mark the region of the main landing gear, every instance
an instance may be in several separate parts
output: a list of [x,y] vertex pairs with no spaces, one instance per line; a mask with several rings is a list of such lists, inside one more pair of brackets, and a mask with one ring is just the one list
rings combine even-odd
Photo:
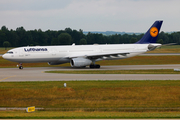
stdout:
[[19,66],[19,69],[23,69],[22,63],[18,63],[20,64],[16,66]]
[[100,65],[98,64],[92,64],[88,67],[93,68],[100,68]]

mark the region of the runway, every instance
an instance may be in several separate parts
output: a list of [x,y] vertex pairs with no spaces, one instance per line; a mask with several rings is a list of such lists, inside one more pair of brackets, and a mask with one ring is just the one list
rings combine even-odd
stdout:
[[[55,119],[58,120],[133,120],[131,119]],[[132,119],[135,120],[148,120],[146,119]],[[8,120],[20,120],[18,119],[5,119]],[[48,120],[46,119],[33,119],[36,120]],[[162,120],[160,119],[147,119],[150,120]],[[164,120],[173,120],[171,119],[161,119]],[[54,119],[47,119],[50,120],[56,120]],[[26,119],[20,119],[23,120],[28,120]],[[175,120],[180,120],[178,119],[172,119]]]
[[[62,81],[81,80],[180,80],[180,74],[60,74],[48,73],[44,73],[44,71],[55,70],[95,70],[93,69],[86,68],[84,69],[80,69],[68,67],[43,67],[37,68],[39,67],[34,67],[32,68],[25,68],[22,70],[17,69],[19,68],[0,68],[0,82],[11,82],[30,81]],[[99,70],[126,70],[145,69],[173,69],[180,68],[180,64],[177,64],[173,65],[130,65],[110,66],[102,66],[101,69],[96,69]]]

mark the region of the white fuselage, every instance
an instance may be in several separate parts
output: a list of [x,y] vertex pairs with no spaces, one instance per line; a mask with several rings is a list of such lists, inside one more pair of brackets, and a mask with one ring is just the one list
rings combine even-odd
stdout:
[[[3,59],[4,58],[10,61],[21,63],[26,63],[45,62],[59,62],[59,64],[69,62],[72,58],[81,57],[86,57],[89,55],[95,56],[97,55],[101,55],[102,53],[102,56],[97,59],[94,60],[97,61],[102,60],[106,60],[121,59],[131,57],[141,54],[149,50],[148,49],[149,44],[119,44],[111,45],[105,44],[107,45],[77,45],[57,46],[35,46],[21,47],[9,50],[6,54],[3,55]],[[110,54],[114,54],[115,53],[119,53],[119,55],[114,56]],[[124,55],[123,54],[123,53],[129,53]],[[154,45],[158,45],[160,44],[156,44]]]
[[[25,63],[46,62],[50,65],[55,65],[70,62],[71,66],[74,67],[83,67],[88,66],[91,68],[100,68],[100,65],[94,63],[97,61],[103,60],[107,60],[122,59],[132,57],[146,52],[152,50],[153,50],[157,47],[162,45],[160,44],[155,44],[163,21],[155,21],[153,25],[152,25],[141,39],[134,44],[121,44],[107,45],[109,44],[103,45],[78,45],[72,44],[74,45],[60,46],[35,46],[21,47],[9,50],[7,53],[2,56],[3,58],[14,62]],[[21,64],[20,65],[19,69],[23,68]]]

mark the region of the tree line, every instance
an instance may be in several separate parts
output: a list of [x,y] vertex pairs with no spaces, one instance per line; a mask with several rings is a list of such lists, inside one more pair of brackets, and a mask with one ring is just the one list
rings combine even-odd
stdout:
[[[77,45],[94,44],[117,44],[130,43],[134,43],[141,39],[144,34],[126,34],[120,35],[122,34],[116,34],[107,36],[102,34],[89,32],[88,34],[83,34],[83,30],[80,29],[79,31],[75,30],[73,30],[70,28],[65,28],[65,30],[54,31],[52,30],[43,31],[40,29],[36,30],[30,30],[26,31],[23,27],[19,27],[15,30],[8,30],[7,26],[2,26],[0,32],[0,47],[10,47],[30,46],[34,46],[38,45],[42,46],[49,45],[70,45],[74,43]],[[162,31],[159,35],[158,38],[157,42],[162,44],[175,43],[180,44],[180,32],[166,33]]]

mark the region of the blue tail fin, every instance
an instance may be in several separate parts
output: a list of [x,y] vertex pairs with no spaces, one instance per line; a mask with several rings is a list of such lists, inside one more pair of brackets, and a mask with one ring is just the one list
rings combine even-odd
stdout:
[[152,43],[156,43],[157,38],[162,24],[164,22],[162,21],[155,21],[154,23],[142,38],[137,42],[134,44],[145,44]]

